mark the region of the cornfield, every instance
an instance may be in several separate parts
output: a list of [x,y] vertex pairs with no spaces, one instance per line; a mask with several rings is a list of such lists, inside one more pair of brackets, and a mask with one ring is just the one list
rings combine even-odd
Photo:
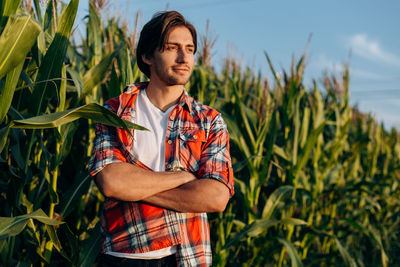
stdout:
[[[269,57],[265,56],[275,80],[270,81],[250,69],[243,69],[230,58],[219,73],[210,64],[210,48],[214,42],[205,36],[202,40],[197,64],[186,88],[193,97],[221,111],[230,131],[231,153],[235,175],[235,194],[223,213],[209,214],[213,253],[213,265],[218,266],[390,266],[400,263],[400,134],[394,129],[388,131],[371,116],[349,106],[349,72],[345,65],[342,76],[328,75],[320,82],[306,88],[303,81],[307,55],[293,60],[290,70],[278,75]],[[119,127],[141,129],[138,125],[122,120],[101,106],[104,101],[121,93],[125,85],[146,79],[136,66],[135,51],[136,30],[132,35],[123,22],[102,16],[104,1],[90,1],[85,33],[78,45],[71,37],[79,0],[72,0],[67,4],[55,0],[41,1],[2,0],[0,9],[0,217],[0,262],[2,266],[60,265],[87,266],[95,265],[100,248],[99,216],[104,198],[88,174],[87,167],[92,150],[95,123],[99,122]]]

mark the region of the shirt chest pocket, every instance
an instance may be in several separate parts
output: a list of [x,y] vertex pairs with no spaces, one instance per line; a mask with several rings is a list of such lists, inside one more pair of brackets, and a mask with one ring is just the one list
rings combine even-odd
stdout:
[[205,131],[197,129],[183,129],[179,135],[179,155],[182,166],[192,172],[197,172],[200,166],[200,160],[202,152],[203,146],[206,142],[206,138]]

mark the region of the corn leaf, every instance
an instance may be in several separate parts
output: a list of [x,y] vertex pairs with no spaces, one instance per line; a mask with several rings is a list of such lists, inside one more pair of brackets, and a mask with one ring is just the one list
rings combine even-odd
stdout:
[[243,151],[244,157],[249,158],[252,156],[250,150],[250,144],[247,144],[240,129],[239,129],[237,121],[236,121],[227,114],[225,113],[224,112],[223,117],[225,122],[226,122],[230,135],[230,139],[231,141],[236,143],[239,149]]
[[74,123],[63,124],[59,129],[60,142],[61,144],[59,152],[55,160],[55,164],[53,165],[58,166],[60,162],[61,163],[70,152],[73,140],[74,134],[78,127],[78,123],[74,122]]
[[58,237],[55,229],[54,226],[52,226],[48,225],[47,227],[46,225],[46,230],[50,238],[53,243],[53,246],[60,252],[62,248],[61,242],[60,241]]
[[7,74],[5,84],[2,91],[0,95],[0,123],[1,123],[6,115],[11,104],[15,89],[18,82],[21,71],[23,66],[23,62],[21,62],[21,63]]
[[291,260],[291,266],[294,267],[299,267],[303,266],[297,251],[293,243],[285,239],[281,238],[277,238],[277,239],[280,243],[284,245],[288,253]]
[[277,74],[277,73],[274,68],[271,60],[266,51],[264,51],[264,54],[267,60],[269,66],[274,78],[275,78],[275,82],[276,82],[279,88],[281,88],[280,79]]
[[273,147],[273,153],[286,160],[286,161],[290,161],[289,157],[288,156],[284,150],[280,147],[278,145],[274,144]]
[[0,217],[0,239],[8,237],[17,235],[24,230],[26,225],[30,219],[35,219],[47,225],[58,225],[64,223],[64,222],[54,220],[50,218],[40,209],[39,209],[31,213],[15,217]]
[[303,111],[303,117],[301,129],[300,134],[300,138],[299,136],[300,142],[300,147],[303,148],[305,144],[308,132],[309,125],[310,121],[310,108],[306,107],[305,107]]
[[63,222],[54,220],[48,217],[42,209],[39,209],[29,214],[23,215],[18,217],[22,218],[35,219],[47,225],[57,225],[65,223]]
[[[78,262],[79,254],[82,248],[81,247],[78,242],[79,238],[72,232],[67,223],[59,226],[57,230],[58,235],[59,235],[62,246],[62,250],[60,251],[64,253],[63,256],[73,263],[77,263]],[[68,255],[66,252],[64,251],[68,251]],[[76,264],[72,265],[76,267]]]
[[349,266],[353,267],[357,267],[357,265],[355,261],[351,256],[348,251],[344,248],[338,239],[339,238],[333,237],[336,245],[343,259]]
[[59,102],[58,111],[62,111],[65,110],[66,96],[66,86],[67,84],[66,67],[67,66],[63,65],[61,75],[61,82],[59,96]]
[[269,197],[264,207],[262,214],[262,218],[265,219],[269,219],[272,215],[275,209],[280,202],[287,194],[293,190],[293,186],[281,186],[275,190]]
[[21,0],[3,0],[1,4],[0,5],[0,15],[3,16],[9,16],[15,13],[17,9],[21,2]]
[[246,107],[242,102],[241,98],[238,91],[237,85],[233,82],[232,83],[231,87],[235,98],[235,105],[238,111],[240,116],[240,120],[244,125],[244,129],[248,136],[250,140],[249,139],[251,146],[249,147],[253,150],[255,146],[255,137],[254,137],[252,129],[250,125],[248,114],[246,114]]
[[309,158],[309,154],[310,154],[312,149],[317,141],[319,136],[322,132],[325,126],[325,121],[324,121],[315,129],[311,132],[307,139],[306,143],[301,151],[299,155],[299,159],[294,169],[295,174],[304,167],[307,162]]
[[372,226],[369,227],[369,232],[375,241],[377,242],[381,252],[381,256],[382,266],[386,267],[388,264],[389,260],[387,255],[384,249],[382,241],[381,235],[377,229],[376,229]]
[[78,266],[88,267],[92,266],[100,251],[101,246],[100,243],[101,239],[100,230],[100,226],[98,223],[91,233],[91,235],[89,239],[85,241],[84,247],[83,248],[79,256],[79,262]]
[[130,58],[130,53],[129,48],[126,48],[126,64],[127,68],[126,73],[126,84],[130,84],[134,83],[134,78],[133,73],[132,66]]
[[304,221],[299,219],[293,218],[286,218],[282,220],[268,219],[259,219],[248,225],[239,232],[235,233],[229,241],[224,247],[226,248],[231,247],[240,241],[244,240],[249,237],[257,237],[267,231],[270,227],[275,226],[279,224],[300,225],[303,225],[308,224]]
[[36,17],[37,21],[39,21],[39,23],[42,23],[42,19],[44,19],[42,17],[40,5],[39,0],[33,0],[34,5],[35,9]]
[[253,159],[258,158],[264,158],[260,156],[252,156],[242,161],[236,163],[232,165],[232,167],[234,171],[234,172],[238,172],[248,165],[248,162]]
[[129,129],[146,130],[147,129],[131,122],[124,120],[120,118],[115,114],[109,110],[95,103],[91,103],[77,108],[68,110],[34,117],[22,120],[16,120],[12,121],[12,128],[38,129],[49,128],[57,127],[62,125],[76,120],[80,118],[91,119],[96,122],[102,123],[106,125],[123,128],[129,132]]
[[89,71],[87,71],[83,78],[83,82],[82,95],[84,95],[89,94],[91,90],[101,82],[104,78],[105,74],[113,59],[117,53],[115,52],[114,52],[112,53],[104,56],[100,63],[91,68]]
[[40,31],[40,27],[37,23],[32,20],[30,16],[25,16],[19,17],[15,16],[11,16],[8,21],[3,32],[0,37],[0,80],[4,76],[10,71],[19,65],[24,62],[25,57],[35,42],[37,37]]
[[68,193],[67,194],[66,201],[61,202],[66,204],[62,204],[62,210],[60,214],[61,217],[63,218],[69,215],[70,212],[72,211],[73,205],[77,205],[76,200],[84,194],[85,190],[87,191],[88,186],[90,185],[91,177],[90,175],[86,175],[83,179],[80,180],[78,185],[74,185],[73,190],[72,192]]
[[93,66],[97,65],[100,61],[102,57],[102,42],[101,37],[102,33],[101,26],[101,19],[97,13],[94,2],[90,1],[89,4],[89,9],[88,32],[88,45],[92,53],[91,62],[90,62],[92,67]]
[[67,67],[67,71],[69,75],[70,75],[72,80],[74,84],[74,86],[78,95],[78,98],[81,95],[82,91],[82,80],[78,72],[70,67]]
[[21,218],[1,217],[0,218],[0,239],[3,239],[8,237],[17,235],[24,230],[25,227],[28,222],[28,219]]
[[254,237],[262,233],[268,229],[269,227],[277,225],[279,222],[279,220],[258,220],[247,226],[241,230],[241,231],[234,234],[229,241],[225,246],[227,248],[231,247],[235,245],[239,242],[251,236]]
[[44,83],[39,83],[35,86],[32,97],[32,102],[36,104],[29,106],[31,112],[37,115],[44,112],[47,107],[48,100],[54,95],[57,95],[60,85],[60,81],[50,81],[51,79],[60,78],[63,64],[69,43],[69,39],[74,22],[78,6],[79,0],[72,0],[65,9],[61,16],[60,20],[58,24],[56,34],[46,54],[43,59],[42,63],[39,67],[39,72],[36,81],[44,81]]
[[21,2],[21,0],[4,0],[0,2],[0,28],[3,27],[6,22],[8,17],[11,15],[15,14]]
[[282,224],[293,225],[297,225],[295,226],[302,225],[308,225],[306,224],[308,223],[303,220],[295,218],[283,218],[281,221]]
[[9,124],[1,129],[0,130],[0,153],[1,153],[5,146],[5,144],[6,144],[10,129],[10,124]]

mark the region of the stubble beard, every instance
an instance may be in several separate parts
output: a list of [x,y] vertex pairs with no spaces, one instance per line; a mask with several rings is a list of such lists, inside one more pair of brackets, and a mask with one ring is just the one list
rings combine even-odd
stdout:
[[184,85],[188,82],[189,78],[178,78],[173,76],[169,76],[167,80],[166,79],[166,84],[169,86],[180,85]]
[[163,81],[166,85],[170,86],[179,85],[185,85],[189,80],[191,73],[191,71],[189,71],[189,75],[180,75],[173,72],[171,73],[166,72],[168,71],[164,71],[156,67],[155,71],[162,82]]

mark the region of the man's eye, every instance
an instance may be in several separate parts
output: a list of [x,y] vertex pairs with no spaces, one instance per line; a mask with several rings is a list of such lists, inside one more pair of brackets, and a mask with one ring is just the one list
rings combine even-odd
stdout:
[[194,48],[192,47],[190,47],[186,49],[188,53],[189,53],[193,54],[194,52]]
[[169,45],[166,47],[167,50],[172,51],[177,50],[177,46]]

